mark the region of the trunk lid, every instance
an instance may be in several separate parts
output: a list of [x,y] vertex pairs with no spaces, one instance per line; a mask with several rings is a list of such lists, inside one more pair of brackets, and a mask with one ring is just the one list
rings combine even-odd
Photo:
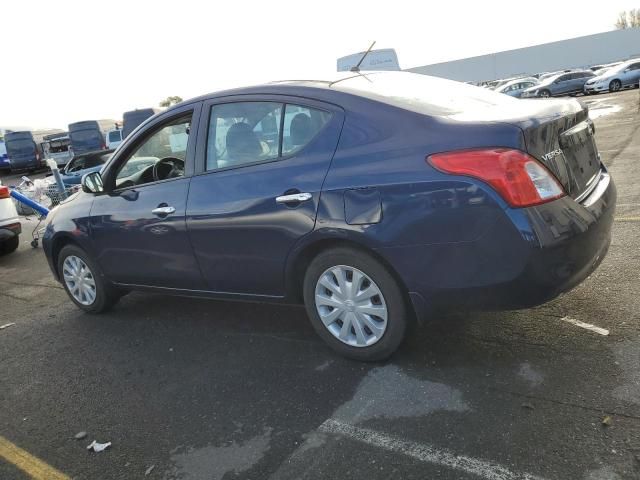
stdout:
[[588,195],[597,182],[601,168],[600,159],[594,136],[595,130],[593,124],[588,115],[588,108],[576,100],[533,100],[519,100],[511,104],[493,108],[484,108],[455,115],[451,118],[461,121],[500,122],[518,126],[522,131],[527,152],[547,167],[558,179],[568,195],[578,200]]

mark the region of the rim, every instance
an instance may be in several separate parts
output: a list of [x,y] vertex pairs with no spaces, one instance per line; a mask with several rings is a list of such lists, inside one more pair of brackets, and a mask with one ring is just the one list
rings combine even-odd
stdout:
[[551,94],[547,91],[542,91],[541,94],[542,97],[549,97],[550,95]]
[[327,269],[319,278],[316,284],[315,293],[316,309],[325,327],[335,338],[348,345],[356,347],[366,347],[377,343],[383,336],[387,328],[388,312],[384,297],[380,289],[368,275],[354,267],[339,265]]
[[612,90],[614,91],[618,91],[620,88],[621,84],[618,80],[612,82]]
[[63,265],[63,277],[68,290],[71,296],[79,303],[86,306],[93,304],[96,298],[96,288],[94,276],[85,262],[79,257],[71,255],[65,258]]

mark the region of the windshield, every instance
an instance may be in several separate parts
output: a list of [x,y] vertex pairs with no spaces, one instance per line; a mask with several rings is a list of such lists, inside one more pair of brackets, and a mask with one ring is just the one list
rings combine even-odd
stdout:
[[336,82],[332,85],[334,89],[362,96],[408,110],[423,114],[434,115],[451,115],[462,112],[476,105],[480,107],[510,105],[518,100],[497,92],[466,84],[440,78],[405,72],[377,72],[372,74],[359,75]]
[[6,145],[7,151],[10,157],[13,155],[29,155],[35,153],[35,145],[33,140],[24,138],[25,139],[20,139],[10,140],[6,141]]

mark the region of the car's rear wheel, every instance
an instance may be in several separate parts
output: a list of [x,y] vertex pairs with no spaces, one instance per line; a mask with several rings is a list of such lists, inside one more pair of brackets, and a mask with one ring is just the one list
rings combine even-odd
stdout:
[[0,255],[4,255],[12,253],[18,248],[19,244],[19,236],[17,235],[12,238],[3,242],[0,242]]
[[307,312],[316,331],[330,347],[342,355],[356,360],[373,361],[385,359],[395,351],[403,340],[407,326],[407,308],[402,289],[392,274],[379,261],[367,254],[351,248],[336,248],[322,253],[313,260],[307,270],[304,281],[304,296]]
[[610,83],[609,88],[610,92],[616,92],[620,90],[622,86],[621,81],[616,79],[611,82]]
[[58,256],[58,272],[64,287],[71,300],[80,308],[89,313],[101,313],[115,305],[121,296],[117,290],[106,282],[97,264],[80,248],[74,245],[67,245],[60,252]]
[[551,95],[549,90],[543,90],[540,92],[540,96],[544,98],[549,98]]

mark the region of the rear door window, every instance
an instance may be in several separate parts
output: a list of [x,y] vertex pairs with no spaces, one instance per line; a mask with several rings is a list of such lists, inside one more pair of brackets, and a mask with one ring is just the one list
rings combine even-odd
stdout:
[[279,156],[279,142],[283,104],[275,102],[239,102],[216,105],[211,108],[207,147],[207,170],[215,170],[275,159]]
[[331,114],[319,109],[296,105],[273,102],[238,102],[216,105],[211,108],[207,145],[206,167],[209,171],[236,167],[263,162],[277,160],[283,157],[292,155],[304,148],[330,120]]

